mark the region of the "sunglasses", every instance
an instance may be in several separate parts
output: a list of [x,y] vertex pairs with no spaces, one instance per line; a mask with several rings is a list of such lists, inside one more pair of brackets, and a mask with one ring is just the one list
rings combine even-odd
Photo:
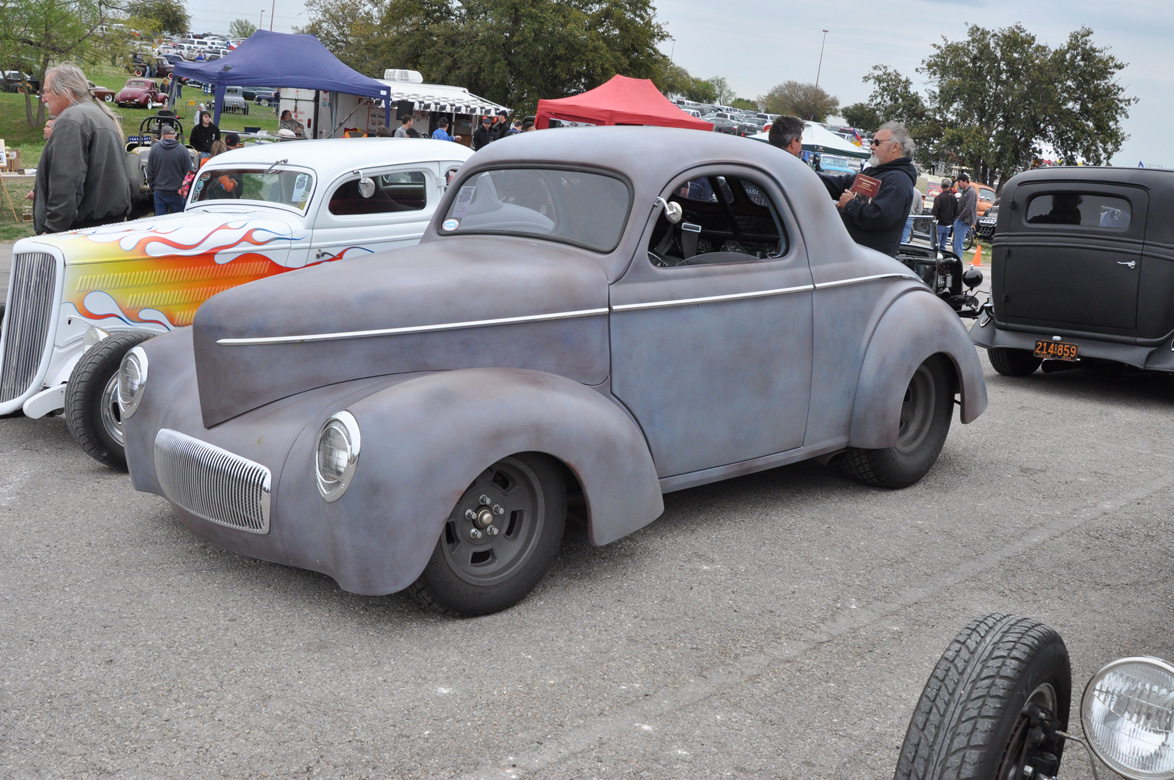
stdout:
[[878,146],[881,144],[894,140],[895,139],[888,139],[878,140],[874,138],[870,142],[870,146]]

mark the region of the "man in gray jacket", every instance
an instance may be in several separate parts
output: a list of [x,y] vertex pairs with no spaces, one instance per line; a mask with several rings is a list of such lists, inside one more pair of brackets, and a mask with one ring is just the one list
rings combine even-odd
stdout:
[[954,225],[953,240],[953,251],[960,258],[962,257],[964,242],[966,235],[977,219],[977,192],[970,183],[969,176],[965,173],[960,173],[957,179],[957,185],[961,191],[958,214]]
[[33,223],[37,235],[94,226],[124,219],[130,210],[130,183],[126,168],[124,141],[113,113],[90,93],[84,73],[75,65],[65,64],[47,71],[41,98],[54,118],[53,133],[48,137],[37,168],[34,193]]
[[163,215],[183,212],[185,205],[185,198],[178,193],[186,174],[193,170],[191,157],[186,147],[177,142],[175,126],[164,124],[161,128],[161,141],[151,146],[146,169],[146,179],[154,191],[155,215]]

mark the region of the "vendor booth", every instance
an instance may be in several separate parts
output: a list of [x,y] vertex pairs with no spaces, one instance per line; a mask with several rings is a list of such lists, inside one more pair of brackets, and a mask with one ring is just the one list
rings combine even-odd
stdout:
[[686,128],[713,131],[713,125],[690,115],[664,97],[651,80],[637,79],[616,75],[606,83],[578,95],[560,99],[538,100],[535,126],[540,129],[549,127],[552,119],[565,123],[585,125],[648,125]]

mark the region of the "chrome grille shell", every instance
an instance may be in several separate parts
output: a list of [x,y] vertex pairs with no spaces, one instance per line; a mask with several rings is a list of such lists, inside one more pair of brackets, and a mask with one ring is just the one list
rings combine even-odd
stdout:
[[156,434],[154,452],[156,474],[164,495],[175,504],[197,517],[222,526],[256,534],[267,534],[269,530],[271,487],[271,471],[266,467],[223,449],[171,429],[163,428]]
[[48,360],[46,347],[49,342],[58,295],[59,264],[52,254],[45,253],[20,253],[13,256],[8,298],[0,344],[0,404],[22,398],[38,385]]

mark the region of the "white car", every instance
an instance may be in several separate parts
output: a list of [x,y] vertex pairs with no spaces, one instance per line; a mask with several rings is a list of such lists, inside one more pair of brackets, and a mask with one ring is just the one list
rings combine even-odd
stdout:
[[124,464],[115,379],[121,356],[134,345],[154,335],[190,324],[200,304],[214,294],[244,283],[312,265],[415,244],[422,235],[452,175],[472,153],[467,147],[454,142],[371,138],[253,145],[211,158],[193,180],[185,213],[25,239],[15,243],[5,313],[0,330],[0,416],[19,411],[34,419],[63,410],[70,429],[86,452],[101,462]]

